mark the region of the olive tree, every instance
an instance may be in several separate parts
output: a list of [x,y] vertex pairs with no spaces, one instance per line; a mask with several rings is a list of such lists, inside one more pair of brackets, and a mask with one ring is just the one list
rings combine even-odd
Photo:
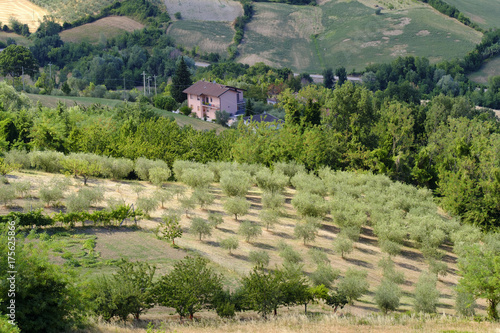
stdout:
[[432,274],[428,272],[423,272],[420,276],[415,288],[414,295],[414,309],[416,312],[431,313],[435,313],[439,297],[439,292],[436,287],[437,279],[436,275]]
[[349,304],[353,304],[354,301],[358,299],[368,291],[369,285],[367,279],[367,272],[363,270],[357,270],[352,268],[348,268],[343,278],[339,281],[338,288],[339,292],[347,297]]
[[328,212],[328,207],[327,203],[324,198],[319,195],[306,192],[299,192],[292,200],[292,204],[299,214],[304,217],[307,216],[323,218]]
[[226,212],[235,216],[235,220],[237,220],[239,215],[246,215],[250,207],[250,203],[244,198],[240,197],[228,197],[223,204],[223,206]]
[[240,224],[240,225],[238,229],[238,234],[242,235],[245,238],[246,242],[250,242],[250,240],[259,236],[262,234],[262,230],[260,226],[256,223],[254,223],[250,221],[245,221]]
[[385,315],[390,311],[395,311],[399,307],[401,295],[401,291],[399,286],[391,280],[384,278],[381,283],[378,287],[375,292],[375,301],[377,305],[382,311]]
[[203,237],[208,236],[210,236],[212,232],[212,228],[210,224],[205,220],[203,218],[197,217],[192,219],[191,223],[190,232],[199,236],[199,240],[201,241]]
[[319,227],[319,221],[313,218],[306,218],[305,222],[301,222],[297,223],[294,229],[294,234],[296,238],[299,238],[303,240],[304,246],[308,242],[314,241],[316,237]]
[[283,174],[278,172],[273,172],[267,168],[263,167],[260,171],[256,173],[256,182],[259,188],[260,188],[265,192],[277,193],[281,193],[286,185],[287,185],[288,181],[287,177]]
[[265,267],[269,265],[270,257],[268,253],[264,250],[260,250],[256,251],[250,251],[249,256],[249,261],[253,263],[256,267],[257,266]]
[[237,237],[232,236],[221,240],[219,242],[221,247],[229,251],[229,254],[231,254],[233,249],[234,250],[237,249],[239,245],[239,242]]
[[220,180],[220,185],[223,193],[230,197],[244,197],[247,193],[251,186],[251,178],[249,174],[243,171],[237,171],[227,170],[222,172]]

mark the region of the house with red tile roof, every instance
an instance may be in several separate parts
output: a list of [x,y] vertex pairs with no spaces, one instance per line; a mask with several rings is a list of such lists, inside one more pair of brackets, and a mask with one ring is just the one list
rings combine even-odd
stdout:
[[197,116],[202,119],[212,120],[215,119],[215,111],[227,111],[232,117],[245,111],[245,101],[243,97],[243,89],[205,81],[199,81],[183,91],[187,96],[188,105]]

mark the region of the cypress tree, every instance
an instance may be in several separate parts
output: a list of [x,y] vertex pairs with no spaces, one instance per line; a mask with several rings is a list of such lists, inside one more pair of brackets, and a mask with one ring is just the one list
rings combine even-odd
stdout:
[[184,60],[184,57],[181,57],[179,64],[176,69],[173,77],[172,78],[171,94],[173,98],[174,98],[176,102],[181,103],[187,99],[187,95],[182,91],[186,89],[192,84],[192,80],[187,66]]

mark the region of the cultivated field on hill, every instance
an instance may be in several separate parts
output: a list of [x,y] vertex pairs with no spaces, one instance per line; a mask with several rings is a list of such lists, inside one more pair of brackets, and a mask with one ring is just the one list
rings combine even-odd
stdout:
[[293,6],[269,3],[255,3],[255,16],[247,26],[244,39],[240,49],[240,62],[251,64],[262,61],[268,64],[286,66],[298,71],[317,72],[326,67],[334,67],[344,66],[348,69],[363,69],[367,64],[389,62],[399,56],[411,55],[428,57],[433,62],[464,56],[477,43],[481,40],[481,34],[437,12],[427,5],[407,4],[406,9],[396,10],[383,9],[381,15],[375,15],[375,9],[356,1],[345,2],[332,0],[315,7]]
[[60,33],[61,39],[65,42],[84,42],[94,43],[105,42],[107,38],[112,38],[126,31],[130,32],[135,30],[142,29],[144,25],[130,18],[122,16],[110,16],[98,20],[94,22],[70,29],[64,31]]
[[45,15],[50,15],[50,12],[45,9],[38,6],[27,0],[0,0],[0,21],[2,24],[2,26],[6,24],[9,25],[9,19],[13,17],[23,24],[28,24],[30,32],[35,32],[39,25]]
[[198,46],[201,51],[206,52],[212,52],[224,54],[232,41],[234,33],[234,29],[232,28],[230,23],[224,22],[200,21],[190,21],[180,20],[172,23],[168,30],[169,36],[173,37],[177,45],[181,45],[190,49]]
[[15,40],[17,45],[28,46],[30,45],[31,41],[26,38],[26,37],[18,35],[12,32],[6,32],[0,31],[0,41],[6,42],[8,38],[11,38]]
[[234,21],[239,16],[243,15],[243,9],[240,2],[232,0],[164,0],[167,10],[172,17],[174,13],[180,12],[183,20],[214,21]]
[[476,82],[486,84],[488,83],[488,78],[494,76],[500,76],[500,56],[495,57],[495,58],[487,60],[479,70],[469,75],[470,79]]
[[102,8],[112,4],[116,0],[87,0],[83,1],[73,0],[32,0],[30,1],[50,12],[53,17],[62,22],[66,21],[69,22],[74,21],[86,15],[98,13]]
[[[249,260],[249,252],[259,250],[267,252],[270,258],[269,268],[284,263],[280,253],[280,243],[289,245],[301,258],[302,269],[307,276],[315,271],[316,266],[311,258],[310,250],[315,249],[323,253],[328,261],[328,265],[338,270],[341,277],[349,267],[367,271],[370,291],[352,305],[348,305],[341,313],[364,316],[378,311],[374,298],[374,292],[382,278],[382,269],[377,265],[380,260],[388,256],[381,251],[373,226],[363,226],[358,240],[354,242],[354,251],[343,258],[333,247],[341,229],[335,219],[339,218],[329,214],[322,219],[316,238],[305,243],[294,236],[294,228],[302,220],[291,202],[300,192],[288,186],[284,192],[285,200],[282,217],[268,231],[264,226],[261,235],[248,243],[239,233],[240,224],[245,220],[260,223],[259,214],[263,208],[262,190],[255,186],[251,187],[245,198],[251,204],[249,212],[235,220],[233,215],[226,214],[223,204],[226,198],[218,183],[211,183],[210,192],[216,199],[204,208],[190,208],[186,210],[175,195],[163,207],[152,210],[149,217],[139,221],[139,229],[111,227],[79,226],[72,229],[51,229],[47,230],[59,243],[52,243],[54,260],[62,264],[67,262],[86,274],[110,273],[116,265],[116,261],[122,257],[132,260],[144,260],[158,265],[160,272],[168,271],[171,263],[189,253],[197,253],[210,259],[218,271],[224,274],[225,284],[234,288],[240,278],[251,270],[252,264]],[[343,191],[349,189],[348,197],[362,193],[358,200],[374,207],[379,204],[374,202],[389,199],[384,204],[385,208],[410,205],[423,214],[422,208],[433,206],[426,191],[413,189],[395,184],[394,190],[378,194],[367,192],[372,185],[364,184],[368,177],[343,172],[339,177],[346,177],[344,185],[331,185],[339,190],[338,195],[346,195]],[[30,183],[28,199],[16,199],[8,206],[0,206],[0,214],[5,214],[12,210],[43,207],[39,192],[41,188],[49,186],[62,179],[71,182],[58,206],[45,208],[46,213],[51,214],[65,209],[64,204],[69,196],[84,187],[82,180],[38,171],[28,170],[23,172],[15,172],[7,177],[11,186],[24,181]],[[93,209],[105,209],[111,201],[137,205],[138,198],[151,198],[158,188],[147,182],[120,180],[90,179],[86,188],[94,189],[99,188],[104,192],[104,199],[97,203]],[[400,312],[412,309],[414,287],[421,273],[430,268],[414,241],[403,242],[400,254],[392,256],[396,271],[404,274]],[[454,289],[458,280],[456,261],[451,244],[446,243],[439,248],[444,253],[443,260],[447,265],[447,274],[439,276],[437,285],[440,295],[437,314],[454,314]],[[168,242],[156,239],[154,231],[161,221],[163,213],[181,209],[181,224],[184,234],[176,240],[181,250],[172,250]],[[198,235],[190,232],[191,222],[196,216],[207,220],[209,213],[221,214],[224,220],[209,236],[200,241]],[[94,238],[97,257],[92,265],[84,265],[88,256],[80,244],[90,238]],[[189,197],[192,190],[182,183],[165,183],[164,189]],[[238,237],[240,246],[231,253],[221,247],[221,240],[230,237]],[[319,313],[330,313],[332,308],[319,304],[311,306],[311,311]],[[372,182],[379,182],[380,186],[388,188],[392,182],[373,178]],[[333,202],[342,203],[338,199],[326,197],[332,208]],[[479,313],[484,314],[484,302],[479,301]],[[407,196],[397,191],[408,191]],[[443,216],[447,223],[451,223],[448,217]],[[302,312],[302,306],[293,311]],[[420,200],[408,202],[418,196]],[[330,181],[330,184],[341,184]],[[129,221],[128,226],[134,223]]]
[[490,28],[500,28],[500,6],[498,0],[476,0],[472,1],[468,0],[445,0],[445,2],[458,8],[462,13],[468,17],[474,22],[487,29]]

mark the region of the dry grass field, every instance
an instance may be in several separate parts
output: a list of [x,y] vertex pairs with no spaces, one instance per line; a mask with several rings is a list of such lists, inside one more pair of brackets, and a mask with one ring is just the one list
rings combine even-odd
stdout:
[[177,12],[181,13],[182,19],[185,20],[210,21],[234,21],[239,16],[243,15],[243,10],[240,2],[232,0],[164,0],[167,10],[173,18],[173,14]]
[[212,52],[224,54],[232,41],[234,33],[234,29],[232,28],[230,23],[224,22],[202,21],[194,21],[180,20],[172,23],[168,30],[169,36],[173,37],[176,42],[176,44],[181,45],[190,49],[198,46],[200,51],[205,52]]
[[107,39],[118,35],[125,31],[131,32],[135,30],[142,29],[144,25],[130,18],[122,16],[110,16],[98,20],[78,27],[66,30],[60,33],[61,39],[65,42],[83,42],[96,43],[104,41]]
[[0,22],[2,23],[2,27],[5,24],[9,25],[9,19],[13,17],[23,24],[28,24],[30,32],[34,32],[38,28],[39,24],[43,19],[43,17],[50,14],[48,11],[38,6],[27,0],[0,0]]

